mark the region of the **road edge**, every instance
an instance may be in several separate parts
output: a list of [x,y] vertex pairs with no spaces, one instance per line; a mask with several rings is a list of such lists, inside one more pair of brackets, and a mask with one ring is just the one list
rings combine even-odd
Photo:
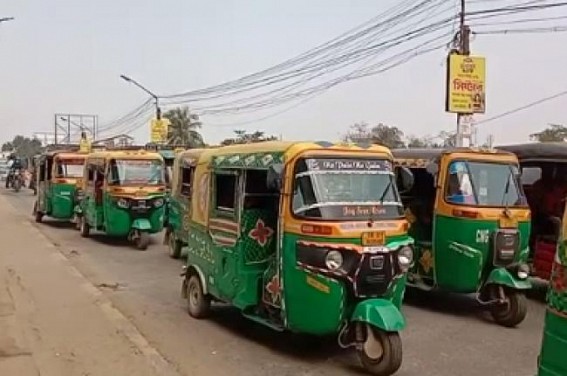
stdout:
[[92,281],[79,270],[71,261],[62,250],[60,246],[56,245],[51,238],[41,231],[40,227],[28,216],[19,212],[5,196],[0,196],[0,201],[4,203],[4,207],[12,214],[22,219],[22,223],[42,238],[46,240],[46,248],[54,250],[51,256],[66,266],[69,272],[74,275],[82,281],[81,288],[93,298],[93,303],[98,307],[109,322],[111,322],[115,329],[125,337],[146,359],[159,376],[180,376],[181,374],[175,365],[170,362],[154,347],[150,343],[138,329],[134,323],[123,314],[101,290],[94,285]]

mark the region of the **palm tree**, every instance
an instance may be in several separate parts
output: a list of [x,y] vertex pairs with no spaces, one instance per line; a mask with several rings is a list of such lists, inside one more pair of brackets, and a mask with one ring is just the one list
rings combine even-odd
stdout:
[[199,116],[196,114],[192,114],[187,106],[170,109],[164,115],[171,123],[168,130],[168,144],[173,145],[187,146],[193,148],[204,146],[203,138],[197,129],[200,129],[202,124],[199,120]]

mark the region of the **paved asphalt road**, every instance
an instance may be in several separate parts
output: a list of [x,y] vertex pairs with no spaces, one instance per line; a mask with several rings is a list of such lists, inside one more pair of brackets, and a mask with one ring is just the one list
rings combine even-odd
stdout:
[[[333,339],[319,341],[277,333],[248,321],[240,316],[238,312],[228,307],[217,307],[213,318],[206,321],[194,320],[187,315],[180,293],[182,262],[170,259],[159,237],[155,237],[148,251],[137,251],[124,242],[111,241],[96,235],[89,239],[82,239],[73,227],[47,220],[38,226],[84,276],[106,293],[116,307],[131,320],[152,345],[183,374],[194,376],[230,374],[234,376],[287,375],[361,375],[355,355],[339,349]],[[409,291],[403,309],[409,326],[402,334],[404,357],[402,368],[397,376],[534,376],[542,333],[544,310],[541,291],[529,300],[528,318],[517,329],[508,329],[495,325],[486,314],[481,311],[472,297],[440,294],[427,294]],[[31,213],[34,197],[27,189],[17,193],[0,189],[22,216],[32,221]]]

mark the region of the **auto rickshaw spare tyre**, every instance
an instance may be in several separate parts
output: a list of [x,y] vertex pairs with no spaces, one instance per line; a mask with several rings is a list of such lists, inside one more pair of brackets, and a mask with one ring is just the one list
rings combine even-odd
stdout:
[[525,296],[522,292],[500,286],[494,286],[493,291],[497,292],[492,294],[494,298],[498,296],[497,293],[499,287],[503,289],[505,302],[501,304],[496,304],[491,307],[491,314],[496,323],[503,326],[512,328],[520,324],[525,318],[527,314],[527,300]]
[[209,296],[204,293],[201,281],[197,274],[192,274],[189,279],[186,285],[187,287],[187,310],[190,316],[194,318],[199,319],[206,318],[210,313],[211,300]]
[[137,231],[134,237],[134,242],[137,249],[142,250],[147,250],[148,247],[150,242],[150,238],[148,233],[146,232]]
[[376,376],[390,376],[397,372],[402,363],[402,344],[400,336],[397,332],[386,332],[366,323],[356,323],[360,326],[356,329],[365,332],[364,336],[365,340],[357,345],[357,352],[360,360],[365,370],[369,373]]
[[85,238],[89,237],[90,233],[90,227],[85,217],[81,215],[80,220],[80,232],[81,236]]
[[42,222],[43,216],[43,212],[42,214],[39,210],[38,212],[38,203],[36,200],[34,204],[33,214],[34,216],[35,222],[40,223]]
[[182,243],[177,239],[173,230],[172,229],[168,229],[168,233],[166,235],[168,238],[168,246],[169,254],[171,258],[176,259],[180,258],[182,250]]

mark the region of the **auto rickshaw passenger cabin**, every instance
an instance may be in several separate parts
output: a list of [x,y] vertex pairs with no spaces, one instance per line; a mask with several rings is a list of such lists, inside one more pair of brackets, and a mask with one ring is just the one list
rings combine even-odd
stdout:
[[561,225],[561,219],[563,219],[565,198],[567,197],[567,143],[532,143],[502,146],[498,148],[514,153],[518,157],[521,168],[521,182],[529,203],[532,213],[532,230],[530,240],[532,271],[534,275],[545,280],[549,280],[557,244],[560,235]]

